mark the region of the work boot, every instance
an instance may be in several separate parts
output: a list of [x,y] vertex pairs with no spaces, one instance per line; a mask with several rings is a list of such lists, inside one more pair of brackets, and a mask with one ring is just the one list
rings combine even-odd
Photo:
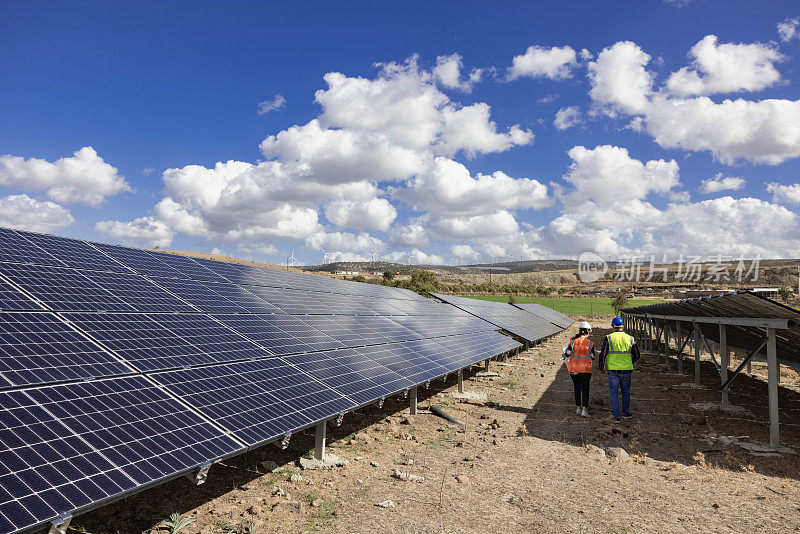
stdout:
[[581,415],[581,413],[582,411],[580,406],[579,406],[577,407],[576,408],[576,414]]
[[587,408],[585,407],[583,407],[581,412],[580,414],[581,416],[586,418],[590,417],[590,415]]

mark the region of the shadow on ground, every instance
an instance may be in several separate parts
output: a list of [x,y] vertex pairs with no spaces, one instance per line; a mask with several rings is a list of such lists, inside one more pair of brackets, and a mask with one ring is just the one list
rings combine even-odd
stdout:
[[[690,403],[720,402],[719,376],[711,361],[701,361],[701,389],[680,386],[694,381],[694,359],[684,358],[684,374],[677,374],[677,358],[672,353],[668,368],[661,354],[661,365],[657,365],[655,355],[646,355],[638,362],[633,376],[631,409],[635,416],[617,425],[612,422],[606,373],[596,371],[593,375],[590,393],[592,417],[587,420],[575,414],[572,382],[565,367],[561,365],[553,381],[532,408],[525,406],[497,406],[496,409],[528,414],[517,434],[582,446],[591,444],[604,448],[619,446],[629,452],[644,455],[655,460],[692,465],[704,463],[737,471],[753,469],[760,473],[800,479],[800,454],[786,454],[780,458],[758,457],[739,447],[708,443],[700,440],[712,433],[728,436],[738,436],[749,442],[769,443],[769,430],[766,382],[743,373],[731,383],[730,402],[745,409],[748,413],[731,413],[718,410],[702,411],[691,408]],[[779,399],[782,444],[794,448],[800,447],[799,424],[800,393],[780,386]],[[595,336],[596,343],[609,331],[597,330]],[[559,360],[557,354],[546,354],[543,358]]]

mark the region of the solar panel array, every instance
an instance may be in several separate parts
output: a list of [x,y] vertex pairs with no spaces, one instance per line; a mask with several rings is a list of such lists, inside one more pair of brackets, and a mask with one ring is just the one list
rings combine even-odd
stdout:
[[569,327],[574,321],[573,319],[553,309],[540,304],[532,303],[515,303],[514,306],[536,315],[553,323],[563,328]]
[[269,442],[486,359],[520,348],[520,343],[498,331],[498,326],[459,308],[400,289],[70,239],[0,228],[0,534],[22,531],[87,510],[148,485],[184,474],[207,464]]
[[559,313],[542,306],[548,312],[543,312],[537,308],[527,309],[501,302],[431,293],[436,298],[453,305],[475,316],[493,324],[528,342],[534,342],[557,333],[572,324],[572,319]]

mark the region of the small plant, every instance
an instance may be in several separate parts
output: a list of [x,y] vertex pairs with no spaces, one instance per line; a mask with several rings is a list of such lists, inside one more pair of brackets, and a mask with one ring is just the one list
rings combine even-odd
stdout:
[[226,534],[254,534],[259,530],[260,526],[258,523],[251,519],[247,519],[237,523],[230,519],[220,525],[215,529]]
[[336,511],[336,507],[330,500],[323,500],[315,510],[311,516],[306,522],[307,526],[314,528],[327,527],[332,523]]
[[192,516],[182,516],[180,512],[176,511],[173,511],[165,518],[155,525],[156,530],[157,529],[165,528],[170,534],[176,534],[189,525],[195,522],[197,519]]

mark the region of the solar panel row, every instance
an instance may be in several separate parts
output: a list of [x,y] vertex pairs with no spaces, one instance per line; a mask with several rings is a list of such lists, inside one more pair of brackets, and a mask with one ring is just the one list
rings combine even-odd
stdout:
[[[495,325],[529,342],[534,342],[559,332],[565,328],[554,323],[549,319],[505,303],[432,293],[436,298],[453,305]],[[570,325],[572,321],[567,318]]]
[[64,514],[74,514],[139,488],[281,437],[385,397],[521,346],[496,330],[496,326],[455,307],[396,288],[353,283],[287,272],[0,229],[0,274],[0,534],[26,530]]

